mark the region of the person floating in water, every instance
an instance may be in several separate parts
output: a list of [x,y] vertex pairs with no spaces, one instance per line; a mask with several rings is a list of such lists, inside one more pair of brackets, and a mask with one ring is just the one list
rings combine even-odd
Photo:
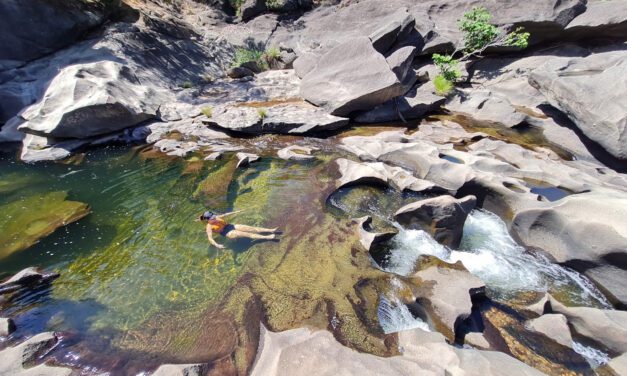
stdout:
[[223,218],[241,212],[241,210],[218,215],[208,210],[199,217],[199,221],[206,221],[206,231],[209,243],[219,249],[223,249],[224,246],[216,242],[213,238],[213,234],[217,233],[230,239],[246,238],[253,239],[273,240],[277,238],[278,228],[270,229],[237,224],[229,224]]

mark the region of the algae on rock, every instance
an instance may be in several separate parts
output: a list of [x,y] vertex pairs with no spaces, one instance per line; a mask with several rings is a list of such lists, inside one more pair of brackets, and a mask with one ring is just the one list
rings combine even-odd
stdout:
[[59,228],[82,218],[89,214],[90,209],[87,204],[75,201],[66,200],[67,192],[60,191],[28,197],[22,200],[11,202],[0,207],[0,211],[4,214],[0,219],[0,259],[4,258],[15,252],[26,249],[41,239],[49,235]]

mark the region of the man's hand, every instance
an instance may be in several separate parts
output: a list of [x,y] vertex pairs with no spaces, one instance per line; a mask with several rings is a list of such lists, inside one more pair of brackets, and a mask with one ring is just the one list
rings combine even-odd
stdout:
[[213,245],[215,246],[215,247],[219,249],[223,249],[225,248],[224,245],[218,244],[217,243]]

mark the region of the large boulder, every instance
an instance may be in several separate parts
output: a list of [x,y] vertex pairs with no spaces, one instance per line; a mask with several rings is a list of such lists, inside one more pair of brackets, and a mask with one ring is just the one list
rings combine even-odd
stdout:
[[0,12],[3,20],[0,24],[0,71],[17,66],[51,53],[72,43],[83,36],[91,29],[99,25],[105,21],[105,8],[97,6],[97,2],[71,2],[40,0],[33,0],[26,3],[19,0],[5,0],[0,3]]
[[267,10],[266,0],[245,0],[240,6],[238,10],[241,20],[247,21],[263,13]]
[[397,76],[390,68],[384,56],[377,52],[369,38],[365,37],[359,37],[348,41],[332,49],[319,59],[316,67],[303,77],[301,88],[301,96],[316,105],[324,108],[333,115],[340,116],[347,116],[356,111],[369,110],[380,104],[405,93],[408,89],[399,80]]
[[600,145],[609,153],[620,160],[627,160],[627,103],[624,99],[627,94],[627,51],[622,50],[595,54],[585,57],[571,59],[565,63],[547,63],[532,72],[529,78],[530,83],[542,93],[550,104],[565,113],[586,136]]
[[418,201],[400,208],[394,215],[395,219],[404,227],[414,229],[424,229],[432,234],[436,241],[452,248],[458,247],[461,241],[464,223],[468,215],[475,207],[477,201],[475,196],[467,196],[461,199],[457,199],[448,195],[445,195],[437,197]]
[[575,18],[566,26],[567,38],[578,40],[582,39],[611,38],[623,39],[627,33],[627,2],[620,0],[588,0],[586,7],[586,11]]
[[70,66],[62,70],[51,82],[42,100],[29,108],[20,115],[26,121],[17,128],[21,131],[50,137],[65,138],[83,138],[112,132],[135,125],[155,117],[162,97],[160,93],[144,85],[129,68],[120,63],[111,61],[99,62]]

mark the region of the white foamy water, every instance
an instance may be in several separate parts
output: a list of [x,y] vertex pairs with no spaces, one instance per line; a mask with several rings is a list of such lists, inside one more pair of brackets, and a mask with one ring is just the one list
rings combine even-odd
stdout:
[[602,365],[607,364],[610,360],[609,355],[601,351],[591,347],[585,345],[575,341],[573,341],[573,350],[584,357],[588,362],[592,368],[596,368]]
[[418,328],[429,331],[428,324],[423,321],[419,318],[413,316],[406,305],[397,298],[399,289],[402,288],[402,284],[397,278],[391,278],[391,285],[390,297],[380,296],[378,311],[378,319],[381,327],[386,334],[395,333],[400,331]]
[[489,289],[504,297],[519,291],[548,291],[549,287],[557,288],[564,287],[575,301],[587,302],[594,299],[607,307],[611,306],[604,297],[586,278],[571,270],[550,262],[543,256],[527,254],[524,248],[516,243],[509,234],[505,223],[497,216],[489,212],[476,210],[468,216],[464,228],[464,236],[459,250],[451,250],[435,241],[430,235],[423,231],[400,229],[399,235],[394,238],[393,245],[385,270],[401,275],[409,275],[414,271],[415,263],[421,255],[431,255],[452,263],[461,261],[469,271],[484,281]]

